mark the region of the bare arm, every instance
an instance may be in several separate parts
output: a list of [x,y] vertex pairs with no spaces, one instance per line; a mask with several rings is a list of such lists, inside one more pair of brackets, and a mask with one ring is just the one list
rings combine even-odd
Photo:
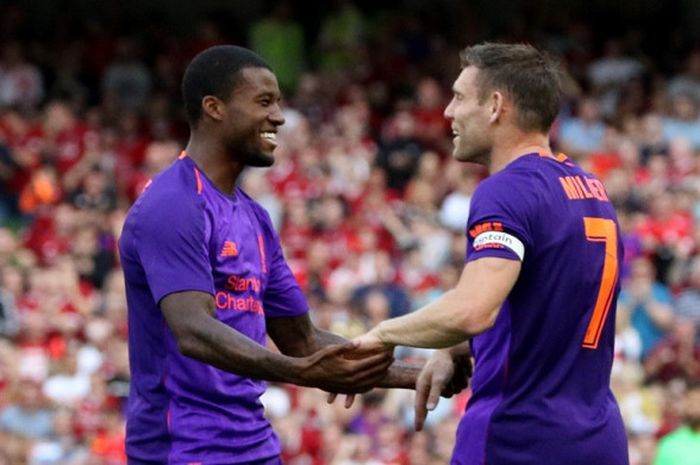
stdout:
[[[268,333],[282,353],[297,357],[308,356],[332,344],[346,344],[348,341],[339,335],[319,329],[313,325],[308,314],[295,317],[286,317],[270,318],[266,319]],[[376,387],[413,389],[422,367],[395,360],[390,367],[385,377],[380,380]],[[368,351],[363,354],[361,351],[348,354],[349,357],[358,358],[373,355],[377,351]]]
[[444,349],[453,357],[471,357],[472,353],[471,352],[471,348],[468,340],[462,343],[458,344],[447,349]]
[[[362,343],[366,336],[379,338],[384,344],[434,348],[449,348],[463,343],[470,338],[490,328],[495,322],[499,309],[517,280],[521,267],[520,261],[492,257],[488,257],[469,262],[465,267],[458,283],[455,288],[447,292],[435,301],[408,315],[384,321],[366,335],[359,338]],[[463,350],[464,346],[453,350]]]
[[271,351],[214,318],[215,304],[213,297],[208,293],[192,291],[172,293],[161,300],[160,306],[169,327],[174,335],[181,353],[224,370],[244,376],[271,381],[287,382],[305,386],[317,387],[334,392],[363,392],[383,377],[391,361],[386,351],[360,360],[347,359],[343,355],[354,348],[352,344],[332,345],[308,357],[292,357]]
[[278,317],[266,319],[267,332],[283,354],[298,357],[309,355],[330,344],[342,344],[348,341],[341,336],[319,329],[313,325],[308,313],[294,317]]

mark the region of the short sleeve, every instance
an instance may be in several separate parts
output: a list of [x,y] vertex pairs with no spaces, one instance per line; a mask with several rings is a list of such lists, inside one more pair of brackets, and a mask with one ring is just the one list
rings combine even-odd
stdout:
[[485,257],[495,257],[523,261],[531,245],[530,220],[529,216],[532,209],[532,192],[528,192],[530,188],[523,182],[522,175],[516,176],[511,173],[503,173],[483,181],[476,190],[471,203],[467,231],[467,252],[466,261],[471,261]]
[[146,276],[154,301],[159,303],[162,298],[171,293],[185,291],[200,291],[214,294],[213,274],[208,254],[205,227],[205,215],[203,206],[197,204],[196,199],[181,195],[144,204],[139,212],[138,221],[134,236],[136,250]]
[[272,225],[268,215],[262,211],[259,215],[265,227],[264,244],[265,249],[269,251],[269,273],[267,285],[264,294],[264,311],[266,317],[292,317],[302,315],[308,312],[309,308],[307,301],[284,257],[279,238]]

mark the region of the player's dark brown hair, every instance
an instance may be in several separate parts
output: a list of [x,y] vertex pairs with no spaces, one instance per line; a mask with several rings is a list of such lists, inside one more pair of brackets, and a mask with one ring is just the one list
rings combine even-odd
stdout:
[[561,79],[558,63],[548,55],[529,45],[486,42],[465,48],[460,54],[462,68],[470,66],[478,67],[477,82],[480,103],[484,101],[492,91],[497,90],[507,94],[512,100],[517,110],[517,122],[522,130],[547,132],[558,114],[561,96]]
[[185,111],[190,124],[195,125],[202,116],[202,99],[208,95],[215,96],[223,101],[228,101],[232,94],[242,69],[250,67],[260,67],[272,70],[270,66],[258,55],[252,51],[241,47],[230,45],[223,45],[209,48],[195,56],[186,69],[183,78],[181,87]]

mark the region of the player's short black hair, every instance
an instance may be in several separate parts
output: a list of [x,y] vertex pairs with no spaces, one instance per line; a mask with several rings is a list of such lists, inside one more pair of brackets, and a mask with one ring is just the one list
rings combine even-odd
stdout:
[[230,45],[222,45],[209,48],[194,57],[185,70],[181,87],[185,110],[188,121],[192,125],[196,124],[202,116],[202,99],[209,94],[227,102],[231,95],[242,70],[249,67],[271,68],[261,57],[252,51],[242,47]]
[[547,132],[559,112],[561,96],[561,74],[558,63],[547,54],[527,44],[514,44],[486,42],[465,48],[460,55],[462,67],[474,66],[479,69],[477,84],[479,88],[479,98],[482,102],[492,90],[502,91],[510,97],[518,111],[517,120],[519,126],[525,130],[535,130]]

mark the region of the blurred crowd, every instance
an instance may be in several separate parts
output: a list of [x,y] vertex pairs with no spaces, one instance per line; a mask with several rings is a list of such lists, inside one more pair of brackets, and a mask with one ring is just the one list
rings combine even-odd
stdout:
[[[178,88],[184,66],[199,50],[228,41],[227,31],[212,20],[200,20],[193,35],[182,39],[162,28],[138,34],[116,32],[89,21],[69,34],[59,32],[50,40],[23,40],[21,10],[5,6],[0,21],[0,255],[0,464],[124,464],[124,409],[129,383],[125,294],[116,245],[126,212],[147,181],[177,157],[188,134]],[[458,70],[458,44],[451,44],[416,17],[367,15],[350,1],[339,1],[325,13],[312,48],[288,3],[281,2],[249,27],[246,43],[270,61],[285,92],[285,124],[281,129],[274,167],[246,171],[241,186],[267,208],[278,230],[292,270],[306,292],[316,325],[351,338],[386,318],[408,313],[455,285],[464,263],[465,231],[471,195],[485,173],[482,167],[451,160],[451,132],[442,115]],[[689,463],[676,454],[699,457],[697,429],[700,425],[700,116],[700,48],[684,47],[669,51],[664,70],[642,50],[640,30],[596,41],[591,27],[576,22],[555,33],[524,38],[558,56],[565,71],[564,102],[551,136],[552,144],[602,179],[619,215],[625,249],[616,331],[617,343],[612,385],[626,421],[632,465]],[[427,465],[448,463],[456,427],[470,392],[440,402],[420,434],[413,430],[413,392],[373,390],[346,410],[340,401],[328,406],[321,391],[271,384],[263,402],[283,444],[286,465]],[[398,348],[397,357],[420,362],[429,352]]]

